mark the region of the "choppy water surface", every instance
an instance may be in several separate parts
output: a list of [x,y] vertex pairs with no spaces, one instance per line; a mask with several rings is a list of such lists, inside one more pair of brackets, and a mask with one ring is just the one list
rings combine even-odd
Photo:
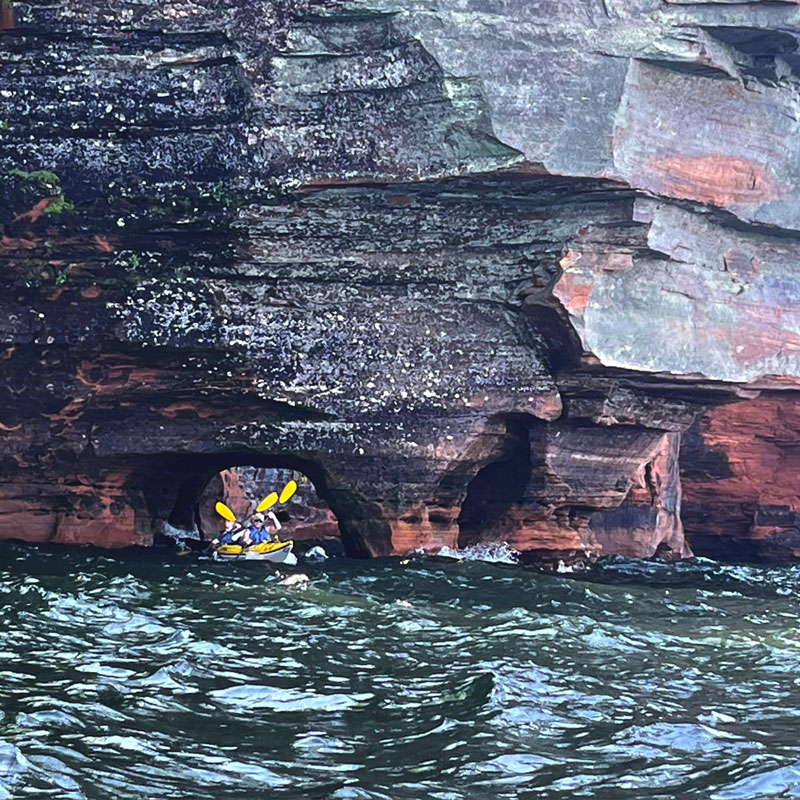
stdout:
[[800,569],[611,563],[583,581],[482,564],[343,562],[308,570],[312,583],[305,593],[279,586],[262,564],[240,565],[104,555],[8,546],[0,547],[2,608],[0,638],[0,798],[392,798],[716,798],[800,797],[798,596]]

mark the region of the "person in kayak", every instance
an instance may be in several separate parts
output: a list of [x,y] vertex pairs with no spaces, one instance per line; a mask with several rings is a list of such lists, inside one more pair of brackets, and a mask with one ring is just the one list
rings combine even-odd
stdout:
[[224,530],[219,537],[214,539],[211,544],[214,546],[223,545],[230,545],[240,543],[240,541],[246,534],[246,529],[239,524],[237,520],[225,520]]
[[[251,518],[251,524],[245,538],[245,544],[250,545],[259,544],[270,541],[273,537],[265,523],[266,519],[263,513],[255,513]],[[281,528],[280,522],[272,511],[268,515],[274,526],[275,530],[275,539],[278,530]]]

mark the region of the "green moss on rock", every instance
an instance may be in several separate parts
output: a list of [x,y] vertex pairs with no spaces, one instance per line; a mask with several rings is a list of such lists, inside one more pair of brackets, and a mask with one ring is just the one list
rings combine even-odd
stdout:
[[53,172],[46,170],[42,170],[29,172],[17,169],[12,169],[9,174],[20,179],[34,184],[36,187],[45,191],[50,191],[56,189],[60,192],[61,188],[60,178]]

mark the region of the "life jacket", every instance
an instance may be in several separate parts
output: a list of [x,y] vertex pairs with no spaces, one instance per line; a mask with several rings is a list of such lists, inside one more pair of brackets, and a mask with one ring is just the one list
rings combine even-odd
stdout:
[[249,528],[249,535],[252,544],[259,544],[270,540],[270,535],[266,528],[262,526],[261,530],[254,527]]
[[227,545],[241,543],[242,536],[240,535],[244,529],[243,527],[238,527],[229,531],[225,531],[219,538],[220,544]]

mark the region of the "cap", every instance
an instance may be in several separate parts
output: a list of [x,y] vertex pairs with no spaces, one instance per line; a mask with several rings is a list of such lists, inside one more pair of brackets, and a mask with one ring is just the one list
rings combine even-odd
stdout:
[[252,521],[260,521],[264,522],[265,518],[264,514],[259,512],[255,514],[251,517]]

